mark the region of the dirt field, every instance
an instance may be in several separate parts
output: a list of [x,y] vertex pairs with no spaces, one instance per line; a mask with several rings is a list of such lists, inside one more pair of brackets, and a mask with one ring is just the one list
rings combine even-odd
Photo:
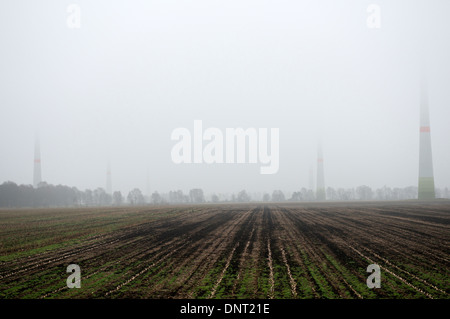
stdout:
[[[0,298],[276,298],[449,298],[450,224],[450,205],[449,201],[426,203],[411,202],[336,203],[286,203],[144,207],[22,210],[0,210]],[[368,264],[378,264],[381,268],[381,288],[369,289],[366,284]],[[69,289],[65,282],[69,274],[65,270],[72,263],[81,267],[81,288]]]

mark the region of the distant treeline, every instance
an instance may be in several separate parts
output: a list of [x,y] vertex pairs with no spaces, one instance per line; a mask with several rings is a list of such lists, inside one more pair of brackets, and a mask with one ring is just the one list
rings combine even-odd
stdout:
[[132,189],[125,199],[120,191],[116,191],[111,194],[106,193],[105,189],[99,188],[92,190],[88,189],[84,191],[79,190],[75,187],[70,187],[62,185],[53,185],[42,182],[35,188],[30,185],[18,185],[10,180],[0,185],[0,207],[79,207],[86,206],[90,207],[105,206],[138,205],[153,204],[176,203],[201,203],[206,201],[202,189],[191,189],[188,195],[184,195],[182,191],[171,191],[166,199],[165,194],[161,196],[158,192],[154,192],[150,197],[145,197],[139,188]]
[[[173,191],[161,194],[155,191],[149,196],[144,196],[139,188],[132,189],[125,198],[119,190],[108,195],[102,187],[92,190],[88,189],[84,191],[79,190],[75,187],[71,187],[60,185],[53,185],[43,182],[36,188],[30,185],[21,185],[8,181],[0,185],[0,207],[88,207],[156,204],[154,205],[169,204],[198,203],[210,202],[214,203],[225,202],[248,202],[253,201],[276,202],[291,201],[296,202],[316,200],[315,193],[310,189],[303,188],[299,191],[294,192],[288,197],[280,190],[274,190],[271,194],[267,193],[261,194],[250,194],[245,190],[230,195],[212,194],[206,199],[202,189],[191,189],[187,195],[180,190]],[[337,188],[327,187],[326,192],[326,200],[333,201],[376,200],[398,200],[417,199],[418,188],[414,186],[402,188],[395,188],[385,187],[374,190],[368,186],[363,185],[355,188]],[[450,198],[450,193],[447,186],[444,190],[436,188],[436,198]]]

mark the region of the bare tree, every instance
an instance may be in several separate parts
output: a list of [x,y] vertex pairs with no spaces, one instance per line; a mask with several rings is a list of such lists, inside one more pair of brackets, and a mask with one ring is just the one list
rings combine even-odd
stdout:
[[211,201],[214,203],[218,203],[219,201],[219,197],[215,194],[213,194],[211,198]]
[[157,205],[162,203],[162,198],[160,194],[156,191],[153,193],[152,193],[151,197],[151,201],[152,203]]
[[248,202],[252,199],[250,197],[245,190],[241,190],[238,194],[237,197],[237,201],[240,202]]
[[115,206],[119,206],[122,205],[123,199],[123,197],[120,191],[115,191],[113,194],[113,203]]
[[369,186],[363,185],[357,187],[356,192],[357,195],[359,200],[371,200],[372,198],[372,190]]
[[184,196],[182,191],[180,190],[176,190],[178,191],[170,191],[169,194],[169,202],[174,203],[183,203],[185,200],[185,196]]
[[337,193],[335,189],[331,187],[327,187],[326,191],[327,197],[330,200],[337,200],[338,198],[338,197]]
[[290,201],[295,201],[293,202],[302,201],[303,197],[301,192],[294,192],[289,200]]
[[189,193],[190,199],[192,203],[202,203],[205,201],[203,191],[202,189],[191,189]]
[[131,205],[143,205],[145,201],[142,192],[137,188],[136,188],[129,192],[127,198]]
[[285,198],[284,193],[280,190],[274,190],[272,194],[272,201],[276,202],[280,202],[285,201]]

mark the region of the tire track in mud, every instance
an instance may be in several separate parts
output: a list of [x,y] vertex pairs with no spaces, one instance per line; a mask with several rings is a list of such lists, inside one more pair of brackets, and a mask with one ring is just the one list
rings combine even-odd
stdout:
[[431,299],[434,299],[432,295],[415,286],[402,277],[396,274],[385,266],[380,265],[380,263],[377,263],[372,259],[366,255],[365,255],[351,245],[348,245],[348,247],[355,251],[358,254],[362,257],[366,259],[373,264],[375,264],[379,265],[379,267],[383,269],[402,282],[416,291],[426,296]]
[[[370,223],[365,227],[355,227],[348,223],[349,218],[347,216],[339,229],[351,228],[353,231],[353,235],[348,237],[355,238],[355,233],[360,238],[371,237],[371,247],[382,247],[384,255],[389,255],[396,256],[397,260],[400,255],[402,260],[404,260],[416,266],[426,267],[430,266],[429,263],[413,257],[416,255],[414,254],[428,255],[435,260],[445,260],[445,258],[440,258],[434,254],[425,249],[421,249],[420,251],[414,249],[413,246],[418,244],[415,242],[422,242],[418,237],[411,238],[406,236],[398,237],[393,237],[390,232],[389,224],[386,222],[380,223],[373,231]],[[377,257],[384,260],[393,267],[428,286],[441,293],[446,294],[445,292],[436,286],[406,270],[399,267],[390,261],[382,257],[374,251],[370,251]],[[440,269],[437,264],[434,269]],[[363,246],[368,251],[367,245]],[[390,244],[395,241],[395,245]],[[372,223],[375,221],[371,220],[369,221]]]
[[[27,256],[21,257],[15,260],[4,262],[1,263],[2,268],[19,263],[23,262],[24,264],[27,263],[42,262],[49,254],[60,253],[68,249],[74,249],[81,246],[77,244],[75,248],[68,248],[62,247],[61,249],[49,251],[45,251],[35,254],[31,256]],[[101,216],[106,215],[109,217],[117,213],[122,213],[126,215],[132,214],[133,212],[127,212],[126,210],[120,209],[121,210],[103,211],[96,211],[83,213],[73,217],[65,216],[61,217],[61,219],[67,218],[71,218],[76,220],[81,217],[85,217],[89,219],[94,219],[95,222],[99,218],[98,213]],[[109,238],[112,236],[116,236],[108,232],[102,234],[93,236],[87,239],[88,242],[94,241],[94,244],[98,242],[95,241],[105,238]],[[125,225],[120,231],[125,232],[134,226],[129,226]],[[147,210],[134,212],[134,213],[140,214],[144,213],[149,209],[145,209]],[[61,225],[56,225],[56,227],[61,227]],[[48,226],[48,228],[52,228],[54,226]],[[7,235],[7,233],[3,233],[3,235]],[[82,245],[86,245],[89,243],[85,243]],[[142,225],[136,226],[138,227],[143,226]],[[67,225],[67,222],[63,223]],[[107,226],[107,224],[101,226]],[[49,257],[52,258],[52,256]]]
[[415,275],[411,273],[406,270],[402,269],[396,265],[392,263],[388,260],[380,256],[369,249],[368,248],[364,248],[369,252],[373,254],[373,255],[381,260],[388,265],[402,272],[419,281],[433,289],[445,295],[447,295],[447,293],[439,288],[423,279],[418,277]]
[[[44,252],[34,255],[31,257],[19,259],[17,262],[22,262],[24,263],[11,272],[6,274],[0,275],[0,279],[6,278],[25,271],[49,264],[53,262],[68,258],[72,256],[96,249],[104,245],[110,245],[116,242],[123,242],[134,232],[140,228],[145,227],[146,223],[138,225],[134,230],[131,226],[122,228],[122,229],[113,233],[102,234],[89,238],[87,242],[72,248],[65,249],[48,252]],[[104,237],[105,242],[97,242]],[[2,268],[9,265],[7,264],[2,264]],[[56,258],[55,254],[61,255]]]
[[[336,226],[334,230],[339,229],[339,232],[335,231],[331,233],[340,238],[351,238],[358,242],[357,238],[370,238],[371,247],[378,247],[383,250],[384,255],[389,255],[396,256],[396,260],[400,255],[402,260],[409,260],[412,265],[426,267],[432,266],[423,260],[417,259],[411,252],[412,247],[405,246],[404,241],[408,243],[413,240],[420,241],[420,237],[416,235],[413,239],[400,237],[392,237],[391,230],[386,220],[377,224],[377,220],[372,217],[376,214],[366,213],[360,218],[365,218],[366,223],[358,227],[354,224],[358,221],[359,216],[364,213],[351,211],[350,213],[346,212],[341,216],[332,220],[328,220],[320,221],[320,213],[315,216],[308,216],[308,218],[316,218],[315,222],[324,224],[331,223]],[[424,285],[430,287],[435,290],[446,295],[444,291],[433,284],[424,279],[420,278],[416,275],[401,268],[389,261],[389,264],[396,269],[419,281]],[[339,240],[331,239],[328,236],[323,238],[329,247],[335,246]],[[405,249],[396,248],[400,241]],[[439,266],[435,265],[434,269],[438,270]],[[395,247],[390,243],[396,242]],[[426,255],[423,248],[422,255]],[[380,257],[378,253],[372,252]],[[354,218],[350,218],[353,214]],[[321,217],[326,219],[326,216]],[[349,220],[352,222],[349,225]],[[445,264],[441,267],[446,267]],[[335,215],[342,215],[338,213]],[[400,277],[397,273],[396,276]],[[436,256],[434,256],[436,261]]]
[[[286,213],[281,213],[276,216],[280,220],[279,224],[281,225],[279,234],[280,242],[284,244],[285,247],[288,243],[292,244],[294,248],[290,250],[296,262],[301,268],[302,272],[308,283],[308,286],[311,288],[313,295],[317,298],[321,297],[318,295],[316,283],[309,272],[308,268],[304,262],[303,257],[299,255],[302,253],[298,249],[294,243],[298,242],[302,239],[302,235],[299,233],[291,219],[287,218]],[[293,247],[290,244],[289,247]]]
[[[282,254],[282,258],[288,273],[291,290],[292,297],[295,298],[297,297],[296,287],[297,285],[293,277],[289,266],[284,248],[282,244],[280,243],[280,248]],[[279,237],[280,241],[281,242],[281,238],[280,239]]]
[[[359,209],[347,209],[336,222],[347,227],[339,227],[342,231],[351,230],[350,236],[357,234],[363,239],[370,238],[371,241],[376,241],[380,246],[393,251],[398,255],[402,255],[405,259],[409,259],[411,255],[411,250],[420,255],[427,255],[434,259],[438,259],[446,263],[450,262],[448,258],[442,257],[439,255],[444,245],[436,243],[436,239],[439,239],[445,233],[450,233],[449,228],[441,225],[436,225],[435,229],[427,234],[428,240],[413,228],[404,222],[400,223],[401,219],[379,216],[379,212],[374,213]],[[435,237],[429,237],[432,233],[437,234]],[[428,230],[431,226],[428,226],[426,229]],[[396,246],[402,246],[397,249]],[[392,243],[396,243],[395,247]]]
[[[269,206],[267,211],[270,217],[269,228],[271,231],[269,232],[268,249],[268,256],[270,273],[269,274],[269,281],[271,285],[271,289],[270,289],[273,299],[275,296],[274,264],[284,265],[286,269],[286,277],[291,293],[292,298],[297,298],[297,284],[292,274],[285,249],[285,242],[282,238],[281,235],[285,236],[286,232],[286,228],[289,228],[285,219],[281,218],[278,207]],[[283,284],[285,280],[280,280],[279,284]]]
[[274,299],[275,295],[275,288],[274,290],[275,285],[273,264],[271,244],[272,239],[272,235],[274,228],[274,223],[273,218],[270,207],[265,205],[263,208],[263,214],[262,227],[264,231],[262,238],[265,246],[266,255],[265,253],[266,264],[269,270],[269,276],[268,280],[269,286],[269,290],[266,296],[270,299]]
[[[143,252],[142,251],[138,251],[133,254],[129,255],[124,254],[121,258],[115,261],[114,263],[103,266],[93,272],[83,276],[83,282],[92,277],[103,271],[107,270],[109,268],[113,267],[114,265],[121,264],[123,260],[130,260],[130,258],[137,258],[143,254]],[[41,297],[42,298],[48,297],[48,296],[57,292],[59,292],[65,289],[67,289],[67,287],[63,287],[55,291],[47,294]],[[164,246],[161,247],[164,248],[171,245],[171,242],[167,242]],[[154,251],[156,251],[155,250],[154,246],[144,253],[148,253],[149,250]],[[84,266],[83,269],[87,268],[87,266]],[[97,259],[100,256],[96,256]]]
[[[135,240],[141,240],[135,236],[130,236],[129,231],[130,230],[122,232],[122,234],[112,234],[108,236],[103,235],[94,237],[90,242],[98,238],[102,238],[106,237],[110,241],[100,242],[86,243],[62,252],[58,251],[54,251],[46,254],[52,254],[49,257],[45,256],[43,258],[28,264],[21,265],[12,272],[2,276],[0,276],[0,279],[6,278],[32,269],[38,268],[42,266],[50,264],[54,264],[59,261],[73,257],[78,255],[83,257],[77,258],[81,260],[86,257],[86,252],[97,250],[107,246],[111,249],[118,248],[130,244]],[[110,245],[119,243],[118,247]],[[107,251],[101,251],[101,253],[105,253]],[[59,254],[59,257],[53,256]]]
[[[345,287],[357,297],[360,298],[361,296],[351,284],[343,278],[341,271],[334,266],[326,257],[322,251],[321,248],[327,247],[326,243],[320,233],[323,231],[321,227],[322,223],[318,218],[317,214],[309,212],[308,210],[294,211],[281,207],[283,213],[279,212],[279,216],[285,213],[287,218],[292,222],[293,226],[288,228],[294,228],[297,233],[297,238],[301,238],[303,243],[302,247],[304,248],[306,254],[308,254],[316,267],[320,270],[321,275],[324,277],[334,293],[341,298],[346,298],[345,291],[338,285],[338,281],[342,283]],[[304,222],[308,220],[309,226]],[[311,227],[312,223],[316,227]],[[339,277],[335,275],[339,273]],[[327,269],[324,269],[325,265]]]
[[[161,253],[157,255],[148,257],[148,254],[142,255],[140,259],[145,259],[145,263],[149,263],[152,262],[151,265],[138,272],[139,275],[137,277],[134,273],[131,278],[124,282],[129,283],[150,269],[158,265],[168,258],[165,258],[154,261],[156,259],[161,255],[168,251],[172,250],[173,251],[166,256],[169,257],[182,248],[187,247],[187,249],[197,248],[195,244],[196,243],[202,244],[197,239],[199,233],[207,232],[223,225],[226,218],[226,213],[215,213],[218,215],[208,217],[205,221],[197,222],[193,224],[183,225],[169,232],[160,234],[161,240],[155,246],[159,246],[161,251]],[[174,238],[170,242],[170,248],[165,245],[161,247],[160,245],[166,238]],[[187,234],[186,232],[186,227],[189,226],[190,230]],[[123,287],[126,284],[121,284],[119,288]],[[116,289],[113,291],[117,291],[120,289]],[[214,219],[218,219],[215,222]],[[192,246],[188,246],[189,243]]]
[[270,244],[270,239],[268,239],[267,242],[268,257],[267,258],[268,266],[270,271],[269,276],[270,291],[268,296],[270,300],[271,299],[274,299],[274,284],[275,286],[274,277],[273,265],[271,249]]
[[[145,238],[145,234],[158,229],[158,227],[163,227],[166,222],[161,220],[148,223],[143,223],[135,227],[127,227],[108,235],[98,235],[94,239],[107,237],[110,241],[103,242],[94,242],[87,245],[75,247],[69,250],[56,257],[57,252],[52,252],[50,257],[45,256],[45,258],[34,262],[28,265],[26,264],[21,266],[16,270],[3,277],[11,280],[14,278],[7,278],[24,273],[31,274],[29,270],[40,271],[42,266],[59,265],[58,262],[70,258],[75,259],[76,255],[80,257],[76,258],[81,261],[87,259],[92,263],[105,254],[114,250],[121,250],[129,245],[128,251],[134,252],[133,247],[148,247],[144,252],[154,251],[156,246],[162,244],[163,241],[154,240],[154,237],[149,238]],[[143,251],[138,249],[139,253],[134,255],[143,256]],[[85,279],[96,274],[99,270],[83,278]],[[89,259],[89,252],[96,254]],[[120,263],[120,260],[113,263],[116,264]],[[106,245],[110,249],[104,249]],[[152,245],[142,245],[147,243]],[[56,291],[62,291],[60,288]],[[111,267],[109,265],[104,268]]]
[[[429,298],[433,298],[432,295],[425,291],[417,287],[404,278],[393,272],[392,270],[385,266],[382,266],[385,271],[386,271],[402,282],[410,287],[416,291],[423,294]],[[370,261],[371,263],[375,263],[373,260],[366,255],[362,254],[360,251],[355,248],[350,246],[343,240],[334,240],[337,244],[337,242],[341,242],[342,243],[356,252],[361,256],[366,259]],[[416,279],[422,282],[425,282],[426,285],[431,286],[436,289],[438,287],[436,287],[432,285],[420,278],[416,276],[409,273],[412,276]],[[399,270],[407,272],[393,264],[385,259],[389,265],[390,264],[393,267]],[[363,249],[370,251],[368,248],[363,246]],[[380,257],[380,256],[373,252],[371,253],[374,255]],[[343,227],[339,227],[340,230]],[[353,228],[356,230],[359,228]],[[442,290],[438,289],[438,290],[442,292]],[[380,234],[377,235],[380,236]]]
[[[3,287],[13,286],[17,283],[25,286],[18,293],[19,298],[31,296],[32,284],[26,286],[26,276],[50,278],[40,298],[63,296],[70,289],[61,286],[61,280],[51,276],[55,269],[69,261],[82,262],[82,279],[90,291],[71,291],[77,297],[115,297],[186,298],[193,297],[197,286],[206,278],[212,278],[204,297],[236,296],[237,292],[244,293],[246,297],[278,298],[278,287],[289,289],[294,298],[305,296],[324,297],[321,283],[335,296],[341,298],[366,296],[354,279],[366,278],[357,270],[368,262],[379,264],[389,276],[389,292],[404,292],[406,296],[419,294],[428,298],[449,297],[439,280],[445,273],[442,269],[448,269],[448,224],[439,225],[440,221],[449,220],[445,212],[436,210],[437,216],[426,215],[433,210],[427,207],[418,212],[410,212],[405,208],[405,218],[401,210],[387,213],[381,208],[372,212],[371,207],[351,206],[322,207],[318,205],[308,208],[286,204],[262,206],[255,205],[204,206],[182,207],[174,216],[170,214],[172,208],[163,209],[169,215],[152,220],[152,213],[160,210],[155,208],[138,211],[142,218],[111,232],[92,237],[82,243],[39,253],[29,257],[0,263],[0,277]],[[437,276],[426,277],[420,274],[420,269],[427,269]],[[346,260],[352,260],[352,266],[345,265]],[[149,211],[149,221],[145,216],[144,211]],[[310,287],[304,291],[302,285]],[[320,282],[315,279],[321,276]]]
[[144,273],[146,272],[158,264],[163,262],[164,260],[168,258],[177,251],[187,245],[187,243],[184,244],[172,250],[170,253],[166,254],[161,253],[160,255],[156,256],[155,255],[155,259],[163,255],[163,256],[156,261],[154,262],[150,265],[146,267],[134,275],[126,281],[118,285],[115,289],[111,290],[105,294],[105,298],[106,297],[112,293],[115,292],[119,291],[119,289],[128,284]]
[[[183,281],[175,292],[177,293],[183,290],[181,297],[187,296],[192,299],[195,287],[204,279],[207,274],[208,270],[213,268],[216,263],[227,253],[227,250],[231,249],[233,243],[237,241],[237,245],[233,248],[237,251],[232,254],[232,258],[237,255],[240,248],[239,242],[241,241],[236,238],[240,238],[247,228],[253,218],[255,209],[252,209],[238,214],[237,220],[229,219],[230,226],[221,234],[226,234],[218,237],[216,235],[210,236],[210,241],[204,244],[209,245],[207,254],[202,253],[198,256],[199,260],[199,265],[190,271],[187,278]],[[192,263],[190,258],[184,259],[186,265]],[[220,233],[218,229],[212,233],[216,234]],[[186,290],[186,284],[190,288]],[[192,254],[190,254],[190,257],[195,258]],[[233,214],[230,210],[229,215]],[[218,247],[222,247],[219,251]],[[231,258],[229,262],[233,262]],[[217,238],[223,238],[221,240]],[[192,290],[186,293],[190,289]]]
[[221,273],[219,277],[210,294],[209,299],[213,298],[215,294],[217,289],[221,282],[229,266],[234,253],[236,249],[239,245],[239,242],[237,242],[237,243],[234,248],[233,248]]
[[[224,211],[219,214],[215,213],[204,223],[202,223],[203,227],[192,233],[188,236],[189,243],[181,253],[175,255],[170,263],[164,266],[164,268],[171,267],[176,263],[176,268],[171,272],[173,273],[186,264],[194,264],[192,271],[185,277],[184,284],[174,291],[166,291],[165,294],[170,294],[179,293],[179,289],[186,289],[186,286],[191,287],[197,283],[196,278],[213,264],[219,257],[218,251],[223,251],[232,241],[231,233],[240,225],[241,221],[247,217],[247,213],[235,213],[228,211]],[[160,285],[156,285],[144,292],[147,294],[160,291],[161,289]],[[218,240],[213,234],[221,234],[222,240]],[[238,215],[237,221],[229,217],[232,215]],[[160,269],[152,275],[156,275],[165,269]],[[152,267],[157,266],[161,262],[156,262]],[[182,239],[178,243],[183,243],[186,241]],[[177,263],[178,260],[183,260],[183,263]]]
[[[166,241],[166,239],[154,240],[154,237],[147,238],[143,235],[155,229],[155,227],[146,228],[141,225],[140,230],[133,235],[140,240],[134,241],[132,246],[128,248],[129,251],[131,247],[131,255],[123,254],[121,259],[116,261],[111,265],[108,265],[88,275],[85,279],[89,278],[103,270],[104,270],[118,264],[122,264],[122,266],[129,265],[136,260],[143,259],[147,259],[147,262],[152,261],[157,257],[161,255],[161,251],[169,250],[174,243],[175,240]],[[188,240],[189,234],[189,229],[186,234],[176,239],[181,240]],[[192,225],[187,225],[194,229],[192,232],[196,232],[196,226],[203,227],[197,223],[193,223]],[[167,222],[161,222],[160,228],[167,228]],[[165,238],[168,237],[159,233],[157,237]],[[150,226],[152,224],[145,223],[144,225]],[[164,256],[160,262],[166,259]],[[123,258],[127,262],[121,262]],[[172,230],[168,230],[172,235]],[[142,247],[147,247],[147,249],[142,249]],[[152,255],[156,253],[156,257]]]
[[255,229],[254,223],[250,234],[244,249],[241,255],[238,268],[239,270],[232,289],[231,293],[234,297],[236,294],[236,289],[240,279],[241,279],[242,273],[244,270],[244,265],[246,261],[247,256],[247,252],[251,243]]
[[77,249],[78,250],[72,250],[63,254],[62,256],[48,258],[42,261],[38,261],[31,264],[22,266],[19,270],[16,270],[10,273],[6,273],[5,275],[0,275],[0,279],[3,279],[20,274],[24,272],[44,266],[50,264],[54,264],[60,261],[68,258],[78,254],[82,251],[84,253],[98,248],[106,245],[110,245],[114,243],[120,241],[117,239],[109,242],[94,244],[90,246]]
[[[245,291],[244,295],[250,298],[260,298],[259,281],[262,271],[261,266],[265,267],[266,263],[262,247],[263,243],[262,235],[263,231],[263,207],[259,206],[254,208],[247,226],[241,228],[242,238],[241,242],[245,242],[247,243],[241,253],[238,252],[235,254],[236,258],[235,263],[237,267],[238,271],[229,295],[233,298],[238,298],[236,289],[239,287],[240,289]],[[244,282],[244,275],[248,275],[247,279],[248,281]],[[247,238],[245,238],[244,234],[249,234]]]

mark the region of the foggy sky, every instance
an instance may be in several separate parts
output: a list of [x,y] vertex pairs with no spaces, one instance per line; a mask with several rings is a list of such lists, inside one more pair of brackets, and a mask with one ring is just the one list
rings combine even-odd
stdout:
[[[32,184],[35,131],[40,135],[43,180],[49,183],[75,186],[80,189],[106,187],[107,162],[111,163],[113,189],[125,192],[136,186],[145,192],[148,175],[151,191],[188,190],[199,186],[207,192],[270,191],[275,189],[294,191],[309,185],[309,169],[316,166],[318,140],[322,141],[326,187],[355,187],[359,185],[401,187],[417,185],[419,149],[419,78],[421,61],[425,61],[427,76],[435,182],[437,187],[450,186],[450,60],[450,2],[446,0],[418,1],[334,1],[210,1],[1,1],[0,6],[0,183],[10,180],[20,184]],[[171,133],[175,128],[184,127],[192,131],[194,120],[202,120],[204,128],[280,128],[279,172],[273,175],[260,175],[258,164],[174,164],[171,159]],[[67,6],[73,2],[81,8],[81,28],[72,30],[67,25]],[[367,8],[373,2],[381,8],[381,29],[370,29],[367,25]]]

